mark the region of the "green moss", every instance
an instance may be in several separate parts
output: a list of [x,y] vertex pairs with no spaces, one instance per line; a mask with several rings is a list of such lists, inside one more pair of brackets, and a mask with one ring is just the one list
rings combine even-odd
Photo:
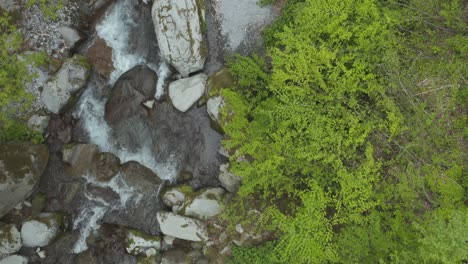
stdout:
[[[150,235],[138,230],[132,229],[128,229],[127,232],[135,236],[136,237],[138,237],[148,241],[159,241],[162,239],[158,236],[154,236]],[[130,238],[129,242],[132,243],[131,240]]]
[[214,74],[208,78],[208,89],[210,97],[212,97],[218,95],[223,88],[231,88],[234,84],[234,79],[233,77],[227,68],[222,68]]

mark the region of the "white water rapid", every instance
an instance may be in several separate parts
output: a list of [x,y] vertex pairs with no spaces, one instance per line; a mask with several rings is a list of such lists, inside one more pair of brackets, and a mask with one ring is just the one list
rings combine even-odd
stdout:
[[[143,3],[133,0],[118,0],[96,27],[97,35],[106,41],[107,45],[112,48],[112,55],[114,70],[111,74],[109,84],[113,85],[121,74],[140,64],[146,64],[158,73],[158,80],[155,97],[159,100],[163,95],[163,85],[165,80],[170,74],[170,70],[164,60],[160,59],[158,64],[152,64],[148,62],[147,54],[140,54],[136,52],[129,52],[129,33],[131,28],[138,26],[133,14],[134,6]],[[96,96],[97,85],[91,80],[81,98],[76,114],[89,136],[90,143],[97,144],[101,152],[111,152],[119,157],[123,163],[131,160],[136,161],[156,172],[161,178],[173,181],[177,175],[175,165],[170,162],[158,163],[149,149],[144,147],[135,152],[131,152],[116,145],[111,136],[112,130],[107,124],[104,118],[105,101]],[[101,199],[96,199],[91,193],[86,193],[87,201],[74,221],[73,228],[80,231],[80,236],[73,249],[73,253],[80,253],[87,249],[86,240],[89,235],[100,227],[100,222],[108,211],[124,207],[128,201],[137,202],[139,196],[128,186],[124,184],[119,175],[114,177],[112,181],[105,184],[97,182],[93,175],[84,175],[88,185],[110,188],[120,196],[120,205],[111,205]]]

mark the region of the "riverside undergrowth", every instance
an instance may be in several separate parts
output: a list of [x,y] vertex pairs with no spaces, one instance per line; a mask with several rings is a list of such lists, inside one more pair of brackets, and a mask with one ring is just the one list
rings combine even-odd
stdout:
[[231,73],[237,80],[237,86],[223,92],[230,115],[225,117],[228,123],[224,128],[227,136],[224,145],[237,151],[231,159],[231,171],[241,176],[243,181],[237,202],[227,209],[227,219],[238,219],[239,208],[250,208],[245,203],[254,197],[261,202],[263,228],[275,234],[276,240],[255,248],[238,248],[234,250],[233,263],[415,263],[459,263],[468,259],[464,238],[468,237],[466,160],[467,116],[468,37],[466,3],[458,0],[428,1],[321,0],[287,1],[282,17],[266,31],[267,56],[239,57],[230,64]]

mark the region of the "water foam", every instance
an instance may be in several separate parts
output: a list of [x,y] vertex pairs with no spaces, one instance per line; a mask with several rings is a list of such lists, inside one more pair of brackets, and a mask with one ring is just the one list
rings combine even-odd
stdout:
[[[156,172],[160,178],[174,181],[176,176],[176,170],[174,162],[158,163],[149,147],[144,147],[136,152],[131,152],[124,148],[119,147],[112,140],[112,130],[108,125],[104,119],[105,101],[96,98],[93,94],[93,89],[98,89],[94,83],[91,81],[82,97],[78,112],[78,116],[83,122],[83,126],[88,133],[91,143],[98,145],[101,151],[111,152],[118,156],[123,162],[132,161],[136,161]],[[132,13],[133,8],[136,3],[132,0],[121,0],[116,3],[101,22],[96,27],[98,35],[105,40],[108,45],[112,48],[114,67],[109,82],[112,86],[121,74],[129,70],[135,66],[146,62],[145,56],[141,54],[132,54],[128,52],[129,36],[128,32],[132,26],[136,26]],[[156,98],[160,98],[164,93],[163,85],[165,80],[171,72],[165,61],[161,57],[159,65],[147,65],[157,72],[159,77],[156,89]]]
[[135,4],[136,4],[134,0],[121,0],[116,3],[109,12],[107,12],[103,20],[96,27],[97,34],[103,39],[104,39],[108,46],[112,48],[112,58],[114,66],[114,70],[111,74],[109,83],[114,84],[115,82],[121,74],[135,66],[140,64],[144,64],[146,61],[145,57],[140,54],[130,53],[128,50],[129,36],[129,32],[132,26],[137,26],[132,14],[132,10]]

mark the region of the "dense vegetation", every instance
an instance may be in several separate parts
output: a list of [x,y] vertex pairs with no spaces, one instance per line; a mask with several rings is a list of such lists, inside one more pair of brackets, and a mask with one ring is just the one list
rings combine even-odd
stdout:
[[12,21],[12,17],[7,13],[0,10],[0,142],[20,140],[26,140],[41,141],[42,137],[39,133],[31,131],[26,125],[27,117],[25,114],[32,103],[34,99],[32,94],[26,92],[25,84],[31,81],[34,76],[28,70],[28,66],[44,64],[47,60],[46,54],[37,52],[23,52],[23,39]]
[[468,2],[459,0],[288,0],[280,19],[266,31],[267,52],[265,56],[237,57],[229,67],[237,82],[235,86],[221,91],[228,103],[224,118],[229,122],[224,129],[227,137],[223,144],[236,153],[231,159],[231,170],[244,178],[237,201],[232,204],[227,219],[234,223],[243,215],[238,213],[255,200],[263,212],[260,222],[263,228],[273,233],[276,239],[258,247],[234,249],[234,263],[460,263],[468,260],[467,160],[468,52]]

